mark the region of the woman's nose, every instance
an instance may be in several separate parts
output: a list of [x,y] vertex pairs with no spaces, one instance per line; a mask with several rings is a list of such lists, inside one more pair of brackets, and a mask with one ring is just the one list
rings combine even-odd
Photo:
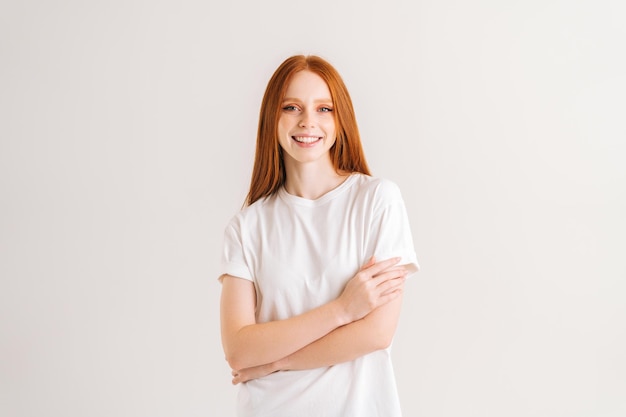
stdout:
[[307,111],[302,111],[301,116],[299,123],[299,127],[307,128],[314,127],[315,124],[314,119],[314,115]]

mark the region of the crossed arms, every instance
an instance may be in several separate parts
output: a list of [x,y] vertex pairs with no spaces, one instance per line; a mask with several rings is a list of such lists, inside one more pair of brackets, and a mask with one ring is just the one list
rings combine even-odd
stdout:
[[332,365],[352,360],[374,351],[390,346],[399,319],[402,289],[408,270],[403,266],[398,266],[399,257],[377,262],[372,257],[347,284],[341,295],[335,300],[300,315],[288,319],[263,323],[255,323],[256,293],[252,282],[228,275],[222,276],[221,313],[221,324],[222,342],[227,361],[233,370],[233,384],[244,382],[278,371],[310,369]]

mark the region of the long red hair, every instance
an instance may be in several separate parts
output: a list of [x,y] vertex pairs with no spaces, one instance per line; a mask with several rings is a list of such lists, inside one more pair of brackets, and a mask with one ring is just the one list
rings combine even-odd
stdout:
[[278,139],[278,124],[281,113],[281,103],[293,75],[299,71],[308,70],[320,76],[328,86],[331,96],[337,136],[335,143],[329,150],[331,160],[337,172],[359,172],[370,176],[369,170],[363,151],[353,106],[348,90],[336,69],[328,62],[317,56],[296,55],[286,59],[276,70],[269,81],[261,104],[254,165],[251,178],[250,189],[246,199],[246,205],[250,205],[261,198],[272,195],[284,184],[286,176],[282,152]]

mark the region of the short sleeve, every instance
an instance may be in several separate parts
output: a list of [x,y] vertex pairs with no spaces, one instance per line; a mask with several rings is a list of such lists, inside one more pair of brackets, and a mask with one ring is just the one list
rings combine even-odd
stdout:
[[240,225],[235,217],[226,228],[224,233],[220,275],[219,280],[221,281],[223,275],[229,275],[253,281],[253,278],[245,258],[243,244],[241,229]]
[[387,181],[381,185],[378,191],[371,226],[370,242],[371,252],[379,261],[395,257],[401,257],[400,265],[406,265],[411,273],[417,272],[419,268],[406,208],[398,187],[393,183]]

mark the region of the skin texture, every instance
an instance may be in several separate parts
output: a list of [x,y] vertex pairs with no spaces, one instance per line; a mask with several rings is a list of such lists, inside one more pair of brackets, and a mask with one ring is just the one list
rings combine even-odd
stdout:
[[[316,368],[352,360],[371,352],[388,347],[395,333],[400,311],[402,290],[407,270],[399,264],[399,257],[376,262],[372,257],[348,283],[338,298],[306,313],[284,320],[256,324],[255,314],[256,296],[253,282],[228,275],[222,276],[221,313],[222,341],[227,360],[233,371],[233,384],[241,383],[278,371]],[[288,193],[310,199],[316,199],[340,185],[349,174],[335,171],[328,152],[336,140],[331,96],[327,85],[318,75],[305,70],[295,74],[288,87],[282,105],[278,129],[278,141],[283,150],[286,175],[285,188]]]

